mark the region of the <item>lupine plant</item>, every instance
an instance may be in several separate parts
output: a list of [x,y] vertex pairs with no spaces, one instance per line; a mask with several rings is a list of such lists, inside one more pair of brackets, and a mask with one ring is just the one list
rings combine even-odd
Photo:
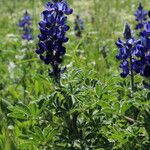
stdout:
[[[119,50],[119,54],[116,57],[117,59],[122,60],[122,64],[120,66],[122,69],[121,77],[122,77],[126,78],[129,73],[131,77],[131,83],[132,93],[133,91],[137,93],[134,88],[134,76],[135,74],[139,74],[145,78],[146,78],[146,82],[144,79],[143,83],[145,88],[150,89],[149,83],[150,71],[149,59],[150,61],[149,51],[150,47],[149,42],[150,42],[149,35],[150,37],[149,30],[149,22],[142,22],[147,19],[146,17],[147,13],[143,10],[143,8],[140,3],[137,11],[135,15],[137,17],[136,19],[138,22],[136,29],[140,29],[140,33],[141,37],[137,40],[135,40],[132,36],[130,27],[127,23],[125,27],[124,37],[126,40],[126,42],[125,42],[120,39],[116,42],[116,44]],[[144,123],[143,127],[144,127],[146,132],[147,132],[148,137],[147,139],[148,141],[146,143],[142,144],[143,149],[147,149],[150,145],[150,130],[148,129],[150,126],[150,125],[146,119],[148,119],[150,110],[148,106],[147,108],[147,105],[142,105],[143,109],[142,109],[139,107],[135,107],[135,105],[129,108],[130,116],[133,111],[134,113],[134,119],[137,120],[137,116],[138,116],[140,112],[141,114],[144,119]],[[147,99],[145,99],[145,104],[147,103]],[[132,95],[133,97],[136,95]],[[127,121],[129,119],[128,117]]]
[[27,10],[26,10],[24,14],[22,19],[19,20],[18,25],[18,26],[22,28],[23,32],[22,37],[23,40],[29,40],[27,41],[33,40],[33,35],[32,34],[30,24],[31,26],[31,17]]
[[[34,37],[33,38],[31,27],[31,23],[32,19],[31,16],[27,10],[26,10],[22,18],[19,20],[18,25],[21,29],[22,33],[22,38],[24,42],[22,42],[21,53],[21,57],[22,55],[23,60],[31,59],[33,55],[33,52],[31,51],[32,47],[32,42],[28,42],[31,41],[33,41]],[[26,99],[26,86],[27,88],[26,82],[28,71],[26,70],[31,69],[30,60],[29,62],[27,61],[28,62],[23,65],[22,66],[22,72],[23,72],[21,81],[22,81],[23,92],[24,98],[24,100],[25,104],[27,100]]]
[[141,40],[136,40],[132,37],[131,30],[129,24],[127,24],[125,25],[124,36],[125,42],[123,41],[119,38],[116,44],[118,48],[119,52],[116,56],[117,59],[122,61],[120,67],[122,70],[121,77],[126,78],[128,74],[129,75],[131,76],[131,88],[133,92],[134,90],[134,74],[140,72],[140,69],[142,65],[142,61],[141,61],[136,58],[142,56],[142,53],[144,49],[142,44]]
[[[126,78],[129,74],[131,77],[131,87],[133,92],[134,90],[134,77],[135,75],[140,73],[141,76],[147,77],[147,80],[150,76],[149,69],[149,51],[150,47],[149,40],[150,42],[149,35],[149,22],[147,23],[145,23],[143,32],[141,32],[142,37],[137,40],[135,39],[131,36],[131,30],[129,25],[127,24],[126,24],[124,33],[124,37],[126,40],[125,42],[123,41],[119,38],[116,44],[118,48],[119,52],[116,56],[117,59],[122,61],[120,67],[122,70],[121,77]],[[145,86],[148,85],[144,82],[143,82]]]
[[78,14],[77,16],[76,14],[75,22],[74,20],[75,25],[74,30],[75,30],[75,34],[77,37],[81,37],[82,35],[82,31],[84,30],[84,26],[83,21]]

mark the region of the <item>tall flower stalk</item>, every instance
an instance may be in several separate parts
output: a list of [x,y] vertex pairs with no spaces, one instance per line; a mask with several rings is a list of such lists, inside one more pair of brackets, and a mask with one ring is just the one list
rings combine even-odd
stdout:
[[127,42],[128,40],[128,46],[129,50],[128,48],[129,52],[129,66],[131,81],[131,88],[133,92],[134,90],[134,78],[133,69],[133,65],[132,58],[133,60],[132,53],[132,46],[133,48],[132,44],[134,44],[131,42],[134,42],[131,35],[131,30],[129,24],[127,24],[125,25],[124,36],[124,40],[125,38]]
[[66,48],[62,45],[68,41],[68,39],[65,35],[67,30],[68,32],[69,28],[69,27],[66,23],[67,19],[66,15],[69,15],[74,11],[68,7],[68,3],[62,0],[60,1],[55,1],[46,3],[45,9],[42,13],[42,21],[39,22],[39,26],[41,34],[38,36],[39,38],[38,46],[39,44],[39,49],[36,50],[36,53],[39,55],[41,60],[44,61],[45,64],[50,65],[51,65],[51,69],[49,71],[49,76],[53,78],[56,82],[59,82],[61,74],[62,73],[66,70],[66,67],[61,68],[60,66],[63,61],[63,56],[64,56],[66,52]]
[[139,40],[135,40],[132,36],[130,26],[131,25],[127,24],[125,25],[124,36],[125,42],[119,38],[116,44],[118,48],[119,52],[116,56],[117,59],[122,61],[120,67],[122,70],[121,77],[126,78],[130,73],[131,81],[131,85],[132,93],[135,89],[134,80],[134,74],[140,73],[141,65],[142,67],[142,61],[138,58],[142,57],[144,48],[140,39]]

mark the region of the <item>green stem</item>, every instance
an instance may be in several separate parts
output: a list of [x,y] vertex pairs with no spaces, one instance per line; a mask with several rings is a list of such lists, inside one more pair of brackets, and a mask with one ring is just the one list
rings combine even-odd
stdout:
[[133,66],[132,59],[132,55],[130,53],[130,67],[131,75],[130,73],[131,81],[131,95],[132,95],[135,89],[134,86],[134,76],[132,66]]
[[24,97],[24,102],[26,105],[26,69],[24,67],[23,72],[23,85],[24,95],[23,93]]

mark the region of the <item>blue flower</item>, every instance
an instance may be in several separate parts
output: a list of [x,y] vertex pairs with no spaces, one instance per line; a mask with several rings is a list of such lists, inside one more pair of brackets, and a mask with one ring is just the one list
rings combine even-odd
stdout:
[[137,22],[136,28],[134,29],[138,29],[136,30],[141,29],[143,28],[143,24],[146,19],[147,21],[147,13],[143,8],[142,4],[140,2],[139,5],[135,13],[135,19]]
[[30,14],[26,11],[24,14],[23,18],[19,20],[18,25],[19,27],[23,28],[23,30],[22,39],[27,40],[33,40],[33,37],[30,26],[31,24],[31,18]]
[[121,75],[120,73],[121,77],[125,78],[129,73],[129,64],[127,60],[123,60],[122,64],[120,66],[121,70],[122,68],[122,72]]
[[150,21],[149,21],[144,24],[144,28],[146,32],[150,33]]
[[134,46],[132,50],[133,56],[140,57],[142,57],[144,52],[144,46],[143,46],[140,38],[139,40],[135,41]]
[[63,56],[64,56],[66,52],[66,48],[62,44],[68,41],[68,38],[65,36],[66,32],[67,31],[68,31],[70,27],[66,24],[67,19],[66,15],[69,15],[74,11],[68,7],[68,3],[63,1],[55,1],[52,3],[50,2],[46,3],[45,9],[42,13],[42,21],[39,22],[39,26],[41,34],[38,36],[39,40],[38,44],[39,48],[39,49],[36,50],[36,53],[40,55],[40,59],[46,64],[48,65],[50,64],[52,68],[53,69],[49,71],[49,75],[54,78],[56,79],[60,78],[60,74],[64,72],[66,68],[61,68],[60,65],[63,61]]
[[140,74],[141,72],[141,75],[147,78],[150,78],[150,65],[144,65],[142,68]]
[[150,89],[150,54],[148,51],[146,54],[145,52],[145,57],[143,57],[143,64],[140,70],[140,75],[144,77],[143,84],[145,88]]
[[82,30],[84,30],[84,26],[83,21],[79,16],[80,15],[76,15],[76,18],[74,24],[75,22],[75,26],[74,29],[76,33],[77,38],[78,37],[81,37]]
[[31,22],[31,17],[29,13],[26,11],[25,12],[23,18],[19,20],[18,25],[20,27],[24,27],[26,25],[30,25],[31,24],[30,20]]
[[116,45],[118,48],[119,53],[116,56],[117,59],[122,61],[120,68],[122,69],[122,73],[120,75],[125,78],[128,74],[134,71],[135,73],[139,73],[141,68],[143,65],[144,48],[144,45],[143,47],[141,39],[137,40],[134,39],[131,34],[131,30],[129,25],[127,24],[126,24],[124,32],[124,37],[126,41],[124,41],[119,38],[117,42],[116,41]]
[[128,58],[130,54],[130,51],[127,43],[126,43],[119,38],[117,42],[116,43],[116,44],[118,48],[119,53],[116,55],[116,58],[119,60],[124,60]]
[[146,52],[150,50],[150,22],[146,22],[144,25],[144,31],[141,32],[141,38],[140,38],[143,46],[144,48],[144,52]]
[[144,37],[149,37],[150,35],[150,21],[146,22],[144,24],[144,29],[141,33],[141,36]]
[[119,53],[116,55],[116,57],[118,60],[122,60],[122,62],[120,66],[121,70],[122,68],[122,72],[121,75],[120,73],[121,77],[125,78],[129,73],[129,64],[127,60],[128,59],[130,55],[130,51],[131,51],[128,44],[128,41],[126,42],[123,41],[119,38],[117,42],[116,43],[116,44],[118,48]]
[[144,63],[145,62],[141,59],[138,60],[134,58],[132,58],[132,69],[136,72],[134,73],[138,73],[136,74],[140,73],[142,66],[143,68]]
[[150,11],[148,11],[148,15],[150,18]]
[[31,32],[31,29],[28,27],[24,27],[24,32],[22,36],[22,39],[31,40],[33,40],[33,36]]

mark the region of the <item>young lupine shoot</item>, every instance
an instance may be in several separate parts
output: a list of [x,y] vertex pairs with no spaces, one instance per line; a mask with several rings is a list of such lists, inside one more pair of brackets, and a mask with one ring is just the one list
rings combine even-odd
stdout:
[[130,25],[128,24],[125,25],[124,36],[125,42],[119,38],[116,44],[118,48],[119,52],[116,56],[117,59],[122,61],[120,67],[122,70],[121,77],[126,78],[130,73],[131,79],[131,88],[133,92],[134,90],[134,75],[135,73],[139,73],[142,66],[142,60],[139,60],[140,57],[142,57],[144,48],[142,44],[141,40],[136,40],[132,37],[131,32]]
[[147,19],[147,13],[143,8],[142,4],[140,2],[139,5],[135,13],[135,19],[137,22],[136,28],[134,29],[142,31],[143,27],[144,27],[144,23]]
[[75,29],[75,34],[77,37],[81,37],[82,35],[82,30],[84,30],[84,26],[83,21],[79,16],[80,15],[76,15],[76,18],[74,22],[75,24],[74,31]]
[[60,66],[63,60],[63,56],[64,56],[66,52],[66,48],[62,45],[68,41],[68,39],[65,35],[67,30],[68,31],[70,26],[66,25],[67,18],[66,15],[69,15],[74,11],[68,7],[68,3],[63,0],[59,1],[55,1],[46,3],[45,9],[42,13],[42,21],[39,22],[39,26],[41,34],[37,37],[39,37],[39,43],[38,41],[39,49],[35,51],[40,57],[41,60],[44,61],[45,64],[50,65],[52,69],[49,70],[49,76],[53,78],[56,82],[59,82],[61,73],[63,73],[66,69],[66,67],[62,68]]
[[23,30],[22,39],[26,40],[30,41],[28,40],[33,40],[33,37],[30,26],[31,24],[31,18],[30,14],[26,11],[24,14],[23,18],[19,20],[18,25],[19,27],[23,28]]

